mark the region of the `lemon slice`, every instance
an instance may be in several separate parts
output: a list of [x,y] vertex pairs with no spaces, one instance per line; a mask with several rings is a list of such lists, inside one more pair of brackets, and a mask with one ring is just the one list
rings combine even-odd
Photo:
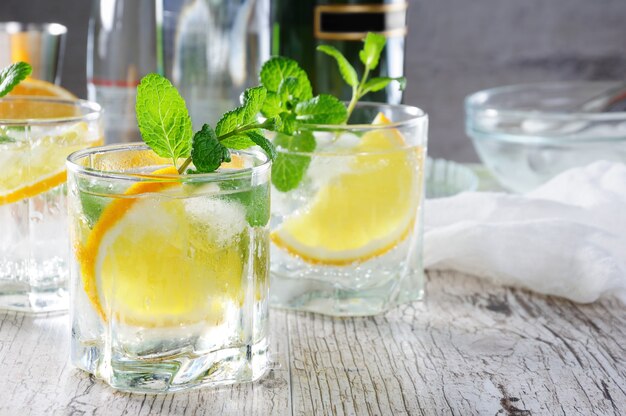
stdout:
[[[307,207],[286,218],[280,226],[271,233],[271,239],[279,247],[313,264],[342,265],[362,262],[385,253],[393,248],[407,236],[415,221],[421,191],[420,187],[421,163],[424,154],[422,148],[408,147],[401,133],[395,129],[382,129],[365,133],[354,149],[349,168],[321,188]],[[390,124],[389,120],[379,113],[373,124]]]
[[[136,183],[125,192],[136,197],[115,199],[105,209],[89,235],[83,248],[78,249],[84,287],[88,297],[104,321],[114,314],[116,321],[131,325],[149,327],[163,327],[200,322],[219,323],[224,319],[224,307],[227,302],[241,303],[241,288],[247,239],[244,207],[237,204],[205,197],[170,198],[153,196],[142,198],[139,194],[163,192],[181,184],[175,183]],[[161,174],[175,174],[175,168],[166,168],[155,172]]]
[[40,136],[26,139],[26,131],[9,132],[13,137],[13,141],[7,141],[0,143],[0,199],[0,205],[12,203],[43,193],[65,182],[66,177],[65,168],[65,159],[72,152],[101,143],[100,139],[91,139],[88,130],[86,123],[81,122],[69,127],[62,127],[55,130],[44,128],[38,132],[33,128],[27,133],[32,136]]
[[30,78],[21,82],[10,91],[9,96],[35,96],[54,97],[62,99],[76,99],[76,97],[70,92],[62,87],[46,81]]

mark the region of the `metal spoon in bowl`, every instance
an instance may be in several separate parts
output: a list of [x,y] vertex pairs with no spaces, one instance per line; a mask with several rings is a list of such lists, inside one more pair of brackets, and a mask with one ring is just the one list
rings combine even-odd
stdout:
[[[593,113],[626,111],[626,83],[622,83],[614,87],[608,89],[599,94],[584,101],[562,109],[562,113]],[[555,121],[545,121],[533,119],[523,120],[520,127],[525,133],[532,134],[570,134],[578,132],[586,128],[590,124],[584,121],[566,122],[566,123]]]

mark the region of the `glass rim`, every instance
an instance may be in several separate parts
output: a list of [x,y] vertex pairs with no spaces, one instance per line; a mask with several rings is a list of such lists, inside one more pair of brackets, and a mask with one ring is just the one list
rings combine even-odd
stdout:
[[405,120],[392,122],[388,124],[381,125],[365,124],[361,123],[340,125],[330,124],[301,123],[301,125],[304,129],[309,130],[338,131],[350,131],[373,130],[383,130],[409,126],[415,123],[418,123],[428,119],[428,114],[422,109],[416,106],[401,104],[392,104],[377,102],[366,101],[357,103],[354,109],[361,108],[378,108],[392,110],[396,110],[400,109],[404,111],[412,117]]
[[[301,124],[301,132],[307,132],[316,131],[330,133],[336,133],[341,134],[351,132],[361,133],[371,131],[384,131],[405,128],[412,128],[422,123],[428,123],[428,114],[421,108],[414,106],[402,104],[391,104],[375,102],[358,102],[355,108],[377,108],[383,110],[401,110],[410,116],[407,119],[386,124],[352,124],[340,125],[318,124]],[[311,155],[326,157],[350,157],[372,155],[382,155],[396,152],[400,150],[418,147],[418,145],[407,145],[397,148],[372,151],[366,151],[356,152],[332,150],[320,150],[316,149],[311,152],[301,151],[289,151],[277,146],[276,149],[277,153],[287,154],[297,156],[313,156]],[[422,147],[427,148],[426,143]]]
[[27,23],[15,21],[4,21],[0,23],[0,32],[4,32],[9,34],[22,33],[32,31],[50,34],[54,36],[65,35],[67,32],[67,27],[62,24],[54,22],[40,23],[27,22]]
[[0,97],[0,102],[21,101],[37,102],[51,104],[57,104],[70,105],[75,107],[87,109],[88,110],[85,114],[65,117],[43,118],[6,119],[0,117],[0,125],[11,126],[34,125],[40,126],[51,125],[84,121],[93,121],[98,119],[103,112],[102,107],[96,102],[80,99],[71,99],[51,97],[32,96],[22,95]]
[[519,118],[529,117],[546,120],[555,121],[569,121],[574,119],[578,121],[613,121],[626,120],[626,111],[606,112],[594,112],[574,111],[572,112],[562,111],[507,109],[498,108],[498,106],[488,102],[491,98],[505,94],[510,94],[524,91],[530,88],[544,88],[548,87],[551,89],[568,87],[572,88],[578,85],[592,85],[611,84],[618,85],[620,81],[570,81],[548,82],[535,82],[505,85],[477,91],[466,96],[464,101],[467,115],[477,111],[486,112],[494,116],[501,116]]
[[263,151],[251,149],[241,150],[231,150],[231,153],[256,157],[261,157],[262,163],[257,166],[235,169],[228,171],[194,174],[165,174],[143,173],[133,173],[111,170],[96,169],[80,165],[77,161],[96,153],[109,153],[123,151],[140,151],[151,150],[149,146],[142,142],[112,144],[81,149],[70,154],[66,160],[66,168],[73,173],[101,179],[109,179],[132,182],[173,182],[194,183],[220,182],[226,180],[243,179],[261,174],[270,169],[271,165],[271,160]]

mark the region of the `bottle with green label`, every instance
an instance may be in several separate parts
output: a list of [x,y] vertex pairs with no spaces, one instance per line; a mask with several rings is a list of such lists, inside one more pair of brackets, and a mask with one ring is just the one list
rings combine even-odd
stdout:
[[[350,100],[351,90],[342,79],[333,58],[315,51],[318,45],[330,45],[335,47],[355,66],[359,65],[358,53],[362,46],[362,40],[369,31],[384,35],[387,39],[387,45],[380,60],[380,65],[371,76],[400,77],[404,75],[404,56],[407,27],[407,0],[297,0],[272,0],[271,14],[272,20],[272,54],[285,56],[297,60],[309,75],[316,93],[329,93],[346,100]],[[397,83],[392,83],[383,90],[366,95],[363,99],[397,104],[402,101],[402,94]]]

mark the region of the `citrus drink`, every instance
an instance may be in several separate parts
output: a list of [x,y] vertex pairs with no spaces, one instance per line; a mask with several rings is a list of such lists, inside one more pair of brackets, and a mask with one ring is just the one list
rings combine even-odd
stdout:
[[141,144],[105,147],[77,153],[70,158],[69,201],[72,250],[72,360],[75,365],[100,377],[115,388],[132,391],[167,392],[198,386],[250,381],[261,376],[266,368],[269,231],[269,163],[263,154],[254,152],[233,152],[232,160],[210,174],[180,175],[170,161],[161,158]]
[[273,191],[272,244],[272,301],[275,306],[306,310],[333,315],[372,315],[383,311],[402,301],[417,299],[422,296],[423,274],[421,263],[421,209],[423,197],[423,167],[426,156],[426,115],[413,107],[360,104],[355,113],[356,119],[369,120],[370,124],[335,126],[310,126],[294,136],[293,140],[299,140],[298,134],[313,134],[316,144],[313,152],[291,152],[279,148],[279,157],[288,158],[295,164],[305,162],[308,168],[298,186],[285,192]]
[[[19,86],[22,94],[31,92],[36,95],[47,93],[51,98],[21,96],[11,96],[0,100],[0,218],[0,309],[12,309],[30,312],[42,312],[67,308],[66,283],[69,275],[66,260],[68,253],[65,178],[65,159],[72,152],[101,143],[100,108],[95,104],[69,98],[71,94],[57,86],[40,81],[27,81]],[[52,98],[56,95],[65,98]]]

